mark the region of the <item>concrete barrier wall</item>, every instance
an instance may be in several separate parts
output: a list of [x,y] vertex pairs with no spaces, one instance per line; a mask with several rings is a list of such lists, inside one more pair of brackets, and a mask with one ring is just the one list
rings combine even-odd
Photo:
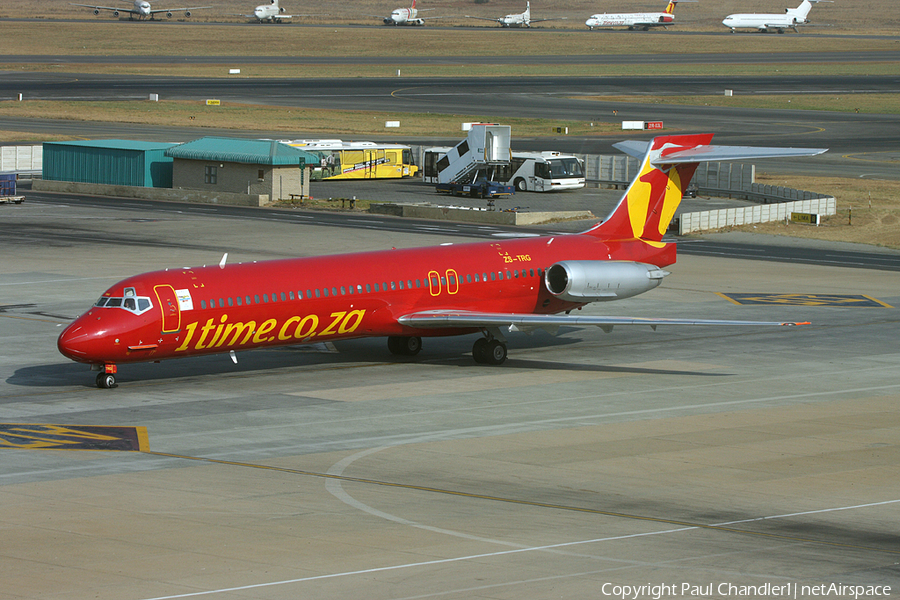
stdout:
[[153,200],[247,206],[263,206],[269,202],[269,195],[251,195],[232,193],[211,192],[198,190],[120,186],[57,181],[35,180],[31,187],[36,191],[46,191],[145,199]]
[[490,211],[417,204],[371,203],[369,213],[384,214],[401,217],[443,220],[458,222],[473,222],[500,225],[533,225],[562,220],[585,219],[592,219],[596,217],[589,211],[516,212],[502,211]]
[[756,223],[768,222],[789,219],[792,212],[809,213],[823,215],[831,215],[836,214],[836,200],[832,197],[821,197],[821,198],[769,204],[687,213],[683,213],[677,217],[677,227],[679,235],[698,231]]

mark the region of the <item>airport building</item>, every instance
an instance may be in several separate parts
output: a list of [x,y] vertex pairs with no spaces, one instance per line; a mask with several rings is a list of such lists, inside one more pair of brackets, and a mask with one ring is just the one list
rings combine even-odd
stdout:
[[273,140],[260,140],[211,137],[206,137],[169,148],[165,155],[174,160],[172,187],[220,192],[268,196],[271,201],[309,196],[309,171],[307,165],[318,165],[318,159],[315,155]]

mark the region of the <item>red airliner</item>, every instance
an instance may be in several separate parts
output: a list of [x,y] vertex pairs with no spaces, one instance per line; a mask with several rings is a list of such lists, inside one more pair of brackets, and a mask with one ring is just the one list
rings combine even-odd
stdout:
[[473,345],[473,357],[478,363],[502,364],[508,355],[503,331],[554,330],[560,326],[599,326],[608,332],[616,324],[675,325],[792,325],[797,323],[637,318],[569,315],[570,311],[591,302],[627,298],[657,287],[676,257],[675,245],[661,239],[699,162],[813,155],[826,150],[709,146],[712,134],[660,136],[651,142],[625,141],[615,147],[642,160],[642,169],[608,219],[583,233],[509,240],[235,264],[221,263],[217,266],[172,269],[141,274],[115,284],[83,315],[66,328],[57,340],[60,352],[73,360],[90,364],[101,388],[116,387],[117,364],[228,352],[236,362],[235,351],[264,347],[387,335],[390,352],[412,356],[420,351],[423,337],[484,333]]

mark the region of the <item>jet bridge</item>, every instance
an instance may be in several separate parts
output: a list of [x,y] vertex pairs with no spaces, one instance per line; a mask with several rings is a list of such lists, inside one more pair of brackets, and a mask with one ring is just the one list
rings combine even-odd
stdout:
[[438,183],[458,182],[478,169],[494,165],[505,165],[510,163],[510,144],[511,130],[510,126],[494,124],[472,124],[467,137],[452,148],[437,162],[438,178]]

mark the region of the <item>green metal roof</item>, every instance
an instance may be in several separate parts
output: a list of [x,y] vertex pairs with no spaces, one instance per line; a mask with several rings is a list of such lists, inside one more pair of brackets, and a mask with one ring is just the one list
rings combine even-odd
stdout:
[[173,158],[281,166],[288,165],[318,164],[319,160],[316,156],[274,140],[258,140],[215,137],[205,137],[200,139],[182,144],[167,150],[166,155]]
[[56,142],[43,142],[46,144],[56,146],[64,146],[98,148],[121,150],[147,151],[149,150],[164,150],[177,145],[176,143],[139,141],[119,139],[103,139],[99,140],[60,141]]

